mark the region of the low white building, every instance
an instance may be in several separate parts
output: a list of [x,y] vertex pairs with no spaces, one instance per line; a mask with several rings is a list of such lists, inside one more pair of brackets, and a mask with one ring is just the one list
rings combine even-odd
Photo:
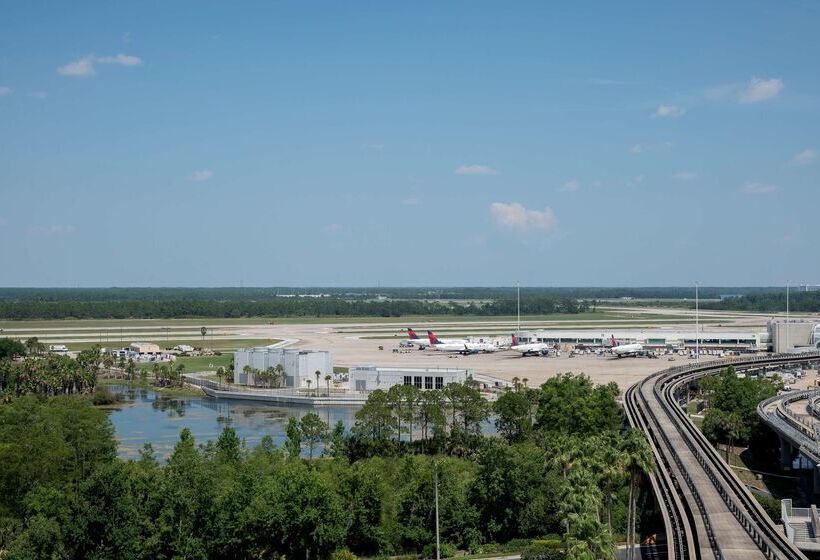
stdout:
[[281,365],[284,370],[284,380],[281,385],[285,387],[298,388],[311,386],[316,387],[316,372],[319,371],[320,387],[324,380],[325,376],[333,374],[332,360],[331,353],[327,351],[288,349],[265,347],[257,347],[237,350],[234,356],[234,383],[246,385],[255,385],[253,375],[244,372],[246,366],[262,371]]
[[515,334],[521,344],[538,342],[559,345],[597,347],[611,347],[611,338],[614,336],[618,344],[641,344],[647,348],[660,350],[670,348],[692,350],[697,346],[703,349],[749,351],[765,351],[769,344],[769,333],[746,331],[714,330],[701,330],[699,333],[693,330],[682,330],[678,328],[658,328],[654,329],[601,331],[603,330],[564,330],[520,331]]
[[386,391],[395,385],[413,385],[417,388],[423,390],[443,389],[448,383],[465,383],[471,371],[467,369],[447,368],[419,368],[379,367],[367,365],[351,367],[349,371],[349,389],[359,391],[371,391],[379,389]]

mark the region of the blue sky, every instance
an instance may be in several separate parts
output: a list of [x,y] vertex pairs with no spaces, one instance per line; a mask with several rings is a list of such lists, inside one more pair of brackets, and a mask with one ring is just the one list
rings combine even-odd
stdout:
[[505,3],[499,2],[3,2],[0,20],[0,286],[445,285],[674,285],[767,285],[819,281],[820,180],[820,6],[810,1]]

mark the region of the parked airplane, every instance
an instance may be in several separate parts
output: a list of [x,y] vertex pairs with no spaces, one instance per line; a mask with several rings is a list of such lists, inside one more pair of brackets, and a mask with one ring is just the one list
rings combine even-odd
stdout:
[[611,337],[611,350],[612,354],[619,358],[628,357],[636,357],[644,353],[643,345],[637,343],[631,344],[618,345],[613,333]]
[[547,355],[554,350],[549,344],[543,343],[534,343],[520,344],[515,334],[512,334],[512,342],[510,349],[519,353],[524,357],[532,355]]
[[405,341],[401,344],[402,346],[407,345],[414,345],[420,349],[423,349],[430,346],[430,342],[426,339],[418,336],[418,335],[413,329],[408,327],[407,330],[409,340]]
[[438,351],[449,352],[456,352],[462,354],[473,354],[481,352],[493,352],[497,349],[493,344],[487,343],[464,341],[445,341],[438,339],[434,333],[428,330],[428,335],[431,348]]
[[450,339],[440,338],[435,335],[432,331],[428,330],[427,333],[428,338],[431,345],[436,344],[462,344],[468,342],[466,339]]

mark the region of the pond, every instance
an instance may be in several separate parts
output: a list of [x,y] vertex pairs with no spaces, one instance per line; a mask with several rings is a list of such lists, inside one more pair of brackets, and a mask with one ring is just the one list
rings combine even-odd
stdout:
[[111,412],[110,417],[116,431],[119,456],[129,459],[139,458],[139,452],[145,443],[151,443],[158,457],[165,458],[171,453],[183,428],[190,429],[197,443],[203,444],[210,440],[216,440],[224,426],[232,426],[249,447],[256,446],[265,435],[271,436],[276,444],[281,446],[286,438],[286,428],[289,416],[300,418],[309,412],[315,412],[331,427],[341,420],[347,429],[353,425],[356,407],[326,407],[318,408],[291,406],[285,407],[254,402],[219,400],[206,397],[169,397],[147,388],[137,388],[124,385],[109,385],[111,391],[125,396],[127,403]]

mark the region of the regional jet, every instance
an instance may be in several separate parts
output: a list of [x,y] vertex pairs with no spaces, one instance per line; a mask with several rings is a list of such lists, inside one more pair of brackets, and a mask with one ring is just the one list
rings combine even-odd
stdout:
[[510,349],[521,354],[522,357],[528,356],[547,355],[554,350],[550,345],[543,343],[534,343],[520,344],[516,335],[512,334],[512,342]]
[[630,357],[636,357],[644,353],[643,345],[637,343],[618,345],[613,333],[611,337],[611,351],[617,358]]
[[438,339],[432,331],[428,331],[428,336],[431,348],[438,351],[447,352],[451,352],[463,354],[473,354],[481,352],[493,352],[497,349],[495,345],[488,343],[464,341],[452,340],[446,340]]

